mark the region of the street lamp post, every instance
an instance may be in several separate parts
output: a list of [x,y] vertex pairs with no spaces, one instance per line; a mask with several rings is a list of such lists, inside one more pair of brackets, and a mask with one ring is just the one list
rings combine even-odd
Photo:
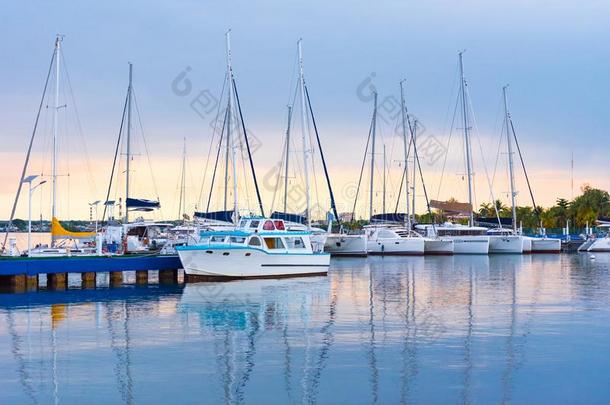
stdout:
[[97,200],[97,201],[90,203],[89,204],[90,207],[95,207],[95,232],[97,236],[98,230],[98,206],[101,201]]
[[29,188],[28,209],[28,234],[27,247],[28,257],[30,256],[31,246],[32,222],[32,199],[33,191],[40,186],[47,182],[44,180],[37,184],[36,186],[32,187],[32,183],[39,175],[31,175],[22,180],[23,183],[28,183]]

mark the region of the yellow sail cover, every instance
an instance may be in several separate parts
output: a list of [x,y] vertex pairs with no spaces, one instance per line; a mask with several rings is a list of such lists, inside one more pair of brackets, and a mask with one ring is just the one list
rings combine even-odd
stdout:
[[51,227],[51,233],[53,237],[58,238],[70,238],[74,239],[95,238],[95,232],[74,232],[66,230],[60,223],[57,218],[53,217]]

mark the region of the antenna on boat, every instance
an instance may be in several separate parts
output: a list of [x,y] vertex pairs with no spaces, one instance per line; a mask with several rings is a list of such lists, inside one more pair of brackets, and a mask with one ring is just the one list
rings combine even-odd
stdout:
[[507,95],[507,91],[508,85],[504,85],[502,89],[503,93],[503,100],[505,113],[506,133],[507,141],[508,163],[509,167],[510,189],[512,209],[512,223],[513,231],[516,232],[517,228],[516,201],[515,200],[517,193],[515,188],[514,167],[512,144],[510,129],[509,125],[511,120],[510,113],[508,108]]
[[133,69],[133,64],[129,61],[129,79],[127,97],[127,114],[126,157],[126,176],[125,203],[125,223],[129,223],[129,209],[128,204],[130,192],[130,171],[131,149],[131,127],[132,105],[132,97],[133,89],[132,85]]
[[409,144],[407,135],[406,120],[406,108],[404,94],[403,84],[406,80],[400,80],[401,111],[402,123],[403,136],[404,156],[404,163],[405,167],[404,172],[404,177],[406,182],[405,186],[406,198],[406,202],[407,228],[411,230],[411,214],[409,196],[409,184],[408,161],[408,156]]
[[466,92],[466,81],[464,76],[463,57],[465,50],[459,52],[459,67],[461,83],[460,84],[460,89],[462,106],[463,126],[466,158],[468,189],[468,197],[470,206],[469,225],[474,226],[473,200],[472,161],[470,140],[468,112]]
[[374,109],[372,121],[372,129],[371,134],[372,138],[371,153],[370,180],[370,190],[369,194],[370,198],[369,205],[369,215],[372,219],[373,214],[374,176],[375,152],[376,123],[377,119],[377,103],[378,95],[376,91],[374,93]]
[[300,88],[301,120],[302,143],[304,163],[304,168],[306,203],[306,207],[305,216],[306,214],[308,228],[311,228],[310,201],[310,190],[308,164],[309,154],[307,141],[306,120],[305,86],[303,59],[302,48],[302,38],[297,41],[299,64],[299,84]]

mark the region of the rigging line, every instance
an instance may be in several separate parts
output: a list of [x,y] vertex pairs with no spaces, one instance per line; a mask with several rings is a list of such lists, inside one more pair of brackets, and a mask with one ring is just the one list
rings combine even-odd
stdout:
[[[466,100],[471,113],[470,115],[472,119],[477,140],[486,177],[489,189],[490,195],[492,199],[497,221],[498,221],[498,226],[502,227],[500,218],[498,208],[495,202],[495,198],[487,166],[484,155],[482,146],[475,114],[472,106],[472,102],[469,96],[468,89],[466,89]],[[473,209],[475,207],[470,207]],[[475,196],[476,199],[476,193]]]
[[225,109],[225,112],[222,127],[221,129],[219,142],[212,176],[209,193],[208,195],[208,199],[205,212],[209,214],[209,209],[211,201],[213,189],[215,181],[219,158],[225,131],[226,124],[228,117],[228,109]]
[[519,143],[517,139],[516,134],[512,120],[513,119],[509,119],[510,126],[518,153],[519,153],[520,160],[524,173],[526,181],[532,202],[534,207],[534,211],[538,219],[540,220],[540,212],[538,206],[536,205],[533,193],[527,172],[524,162]]
[[[503,131],[505,127],[506,123],[506,119],[507,118],[503,117],[501,126],[497,152],[496,157],[496,161],[494,166],[494,170],[492,178],[492,187],[495,182],[495,178],[497,173],[497,169],[500,158],[500,153],[503,135]],[[502,100],[500,99],[496,113],[495,121],[494,126],[494,132],[497,130],[498,118],[501,112]]]
[[312,108],[309,94],[308,87],[304,86],[305,91],[309,110],[311,115],[312,122],[316,136],[319,151],[322,162],[324,172],[331,202],[331,208],[334,214],[336,222],[340,224],[340,220],[337,211],[335,200],[327,167],[323,152],[315,118]]
[[456,119],[459,102],[459,95],[457,96],[455,104],[448,139],[447,141],[445,154],[443,162],[439,184],[437,191],[436,199],[439,199],[440,193],[442,186],[447,160],[449,153],[448,153],[455,123],[455,119]]
[[122,138],[123,129],[125,121],[127,108],[129,97],[129,90],[125,99],[125,101],[121,121],[119,131],[111,172],[107,190],[106,197],[104,204],[103,214],[101,220],[102,225],[106,215],[108,204],[107,205],[111,191],[117,159],[119,155]]
[[[138,117],[138,121],[145,150],[150,173],[152,180],[155,194],[158,202],[160,202],[159,194],[157,184],[154,176],[153,167],[151,162],[149,150],[144,131],[142,123],[141,116],[135,90],[132,85],[132,92],[137,115]],[[161,215],[163,214],[161,206],[160,209]]]
[[[223,84],[221,89],[220,98],[217,104],[217,111],[214,120],[213,130],[209,148],[203,173],[203,178],[201,182],[201,185],[198,199],[198,203],[202,203],[203,192],[205,185],[205,176],[208,170],[208,166],[211,154],[211,151],[214,144],[214,140],[217,130],[219,120],[222,101],[226,86],[228,73],[225,73]],[[224,126],[224,120],[223,123]]]
[[405,164],[404,168],[402,173],[401,180],[397,196],[395,208],[394,212],[395,214],[398,213],[398,208],[400,200],[400,197],[402,193],[402,190],[405,177],[406,177],[407,165]]
[[92,168],[82,124],[78,110],[76,100],[71,82],[70,76],[68,70],[67,63],[63,52],[63,48],[60,48],[60,52],[63,63],[62,65],[65,75],[72,102],[74,108],[78,134],[80,135],[80,139],[82,143],[83,150],[85,161],[87,167],[89,184],[94,196],[97,194],[97,188],[93,174]]
[[[312,166],[311,167],[311,171],[314,183],[314,188],[316,200],[317,208],[321,207],[319,199],[319,190],[318,186],[316,172],[317,174],[316,167],[316,163],[314,158],[315,154],[315,146],[312,139],[311,130],[311,124],[309,120],[307,120],[306,123],[309,140],[310,153]],[[308,108],[306,104],[304,107],[307,110]],[[307,116],[307,111],[305,112],[305,116]]]
[[237,90],[235,79],[231,78],[233,84],[233,88],[236,98],[239,116],[241,122],[248,154],[250,166],[255,186],[256,193],[260,211],[262,216],[264,217],[264,210],[255,170],[250,146],[244,121],[239,96]]
[[[244,175],[244,183],[246,198],[246,203],[249,214],[252,212],[250,208],[250,197],[248,185],[248,181],[246,181],[246,176],[245,157],[243,145],[244,143],[242,137],[238,136],[239,147],[240,151],[241,157],[242,170]],[[238,180],[237,178],[236,181]]]
[[282,154],[279,169],[278,174],[276,177],[276,182],[270,208],[270,212],[274,212],[275,199],[279,190],[281,180],[284,167],[284,165],[286,157],[286,144],[287,140],[286,137],[283,137]]
[[368,136],[365,148],[364,155],[362,163],[358,182],[352,210],[352,221],[355,221],[355,211],[360,188],[364,170],[371,137],[374,121],[375,120],[371,119]]
[[54,49],[49,66],[42,95],[31,136],[19,183],[17,189],[8,223],[1,250],[4,251],[8,236],[9,231],[12,225],[17,205],[23,184],[23,180],[25,177],[29,162],[37,128],[44,101],[48,87],[48,85],[56,55],[55,49]]

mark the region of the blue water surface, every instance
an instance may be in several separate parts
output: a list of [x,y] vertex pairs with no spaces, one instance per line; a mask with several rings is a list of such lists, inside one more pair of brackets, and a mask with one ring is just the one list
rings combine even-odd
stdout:
[[96,289],[0,294],[0,403],[67,404],[98,403],[154,404],[237,403],[261,404],[314,403],[328,404],[467,403],[610,403],[610,255],[468,256],[399,258],[333,259],[328,277],[320,277],[160,286],[156,284],[110,288],[101,281]]

